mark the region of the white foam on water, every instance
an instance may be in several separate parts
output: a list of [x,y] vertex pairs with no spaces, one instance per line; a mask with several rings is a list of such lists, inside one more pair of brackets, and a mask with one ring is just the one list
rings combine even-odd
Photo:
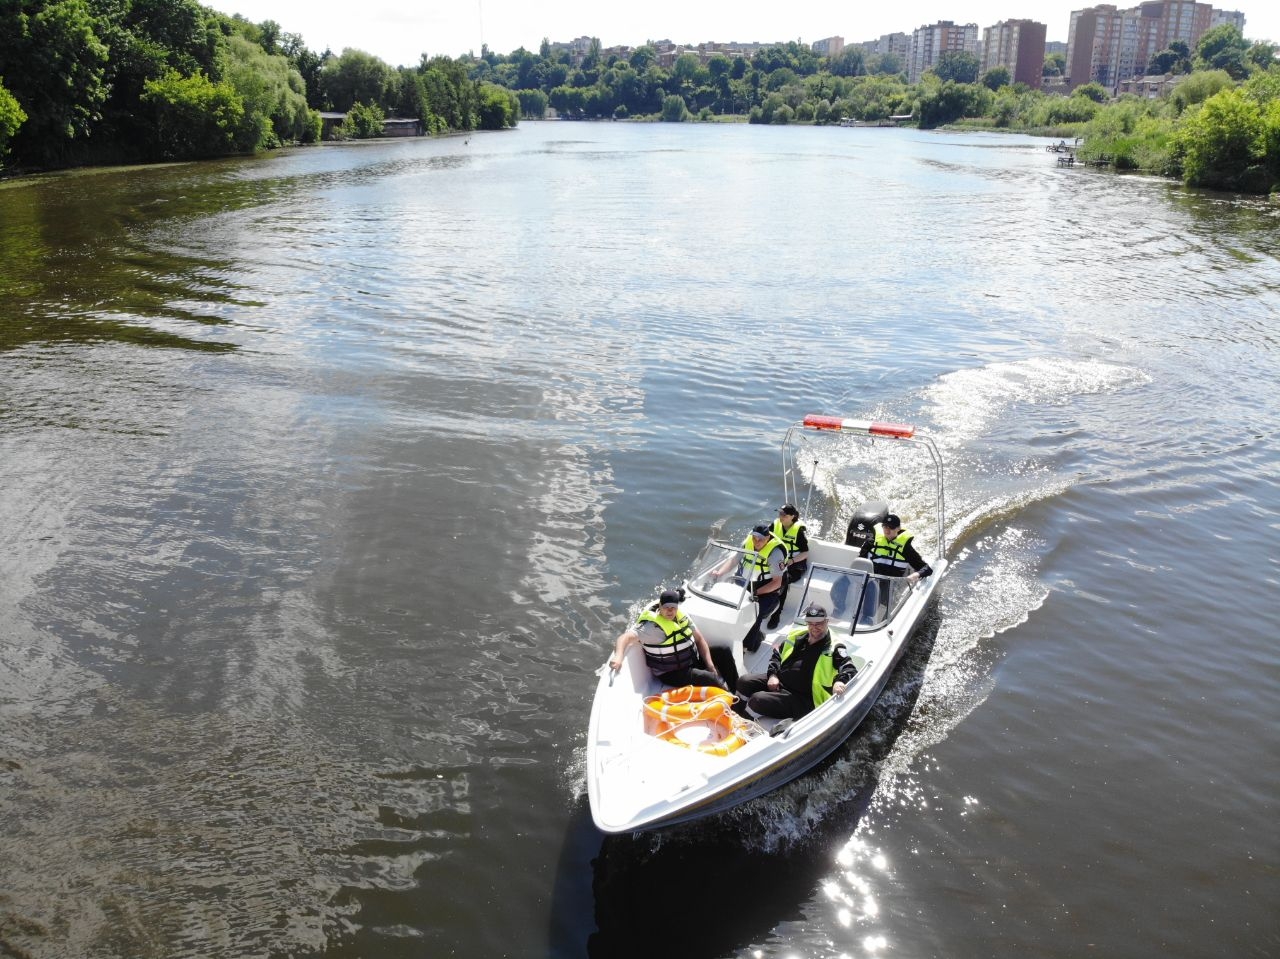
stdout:
[[939,445],[946,449],[955,449],[980,436],[995,422],[1017,405],[1054,406],[1065,404],[1080,396],[1115,392],[1149,382],[1151,377],[1136,368],[1093,360],[1081,360],[1062,357],[1039,357],[1015,362],[995,363],[945,374],[924,391],[925,410],[939,429]]

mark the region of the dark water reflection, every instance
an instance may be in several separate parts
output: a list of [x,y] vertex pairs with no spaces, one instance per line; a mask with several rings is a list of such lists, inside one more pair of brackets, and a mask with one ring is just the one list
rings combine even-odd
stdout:
[[[683,955],[1266,955],[1280,951],[1275,696],[1280,680],[1266,601],[1280,581],[1274,553],[1280,269],[1274,204],[1196,193],[1161,181],[1057,169],[1035,139],[902,131],[540,124],[499,136],[308,149],[269,158],[44,178],[0,187],[0,953],[41,956],[623,955],[660,945]],[[913,421],[935,434],[947,460],[950,571],[934,619],[868,722],[819,772],[730,816],[652,837],[604,839],[591,828],[583,794],[583,739],[596,667],[639,601],[678,576],[712,530],[735,534],[777,507],[778,443],[785,426],[814,410]],[[861,488],[831,461],[812,520],[837,529],[858,497],[889,498],[912,525],[928,505],[913,478],[877,473]],[[710,897],[657,922],[645,904],[671,878]]]

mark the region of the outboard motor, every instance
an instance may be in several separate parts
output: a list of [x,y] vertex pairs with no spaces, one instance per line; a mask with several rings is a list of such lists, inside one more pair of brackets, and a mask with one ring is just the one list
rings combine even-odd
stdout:
[[889,513],[888,504],[882,501],[868,501],[859,506],[855,511],[849,522],[846,535],[845,544],[859,549],[865,542],[874,542],[876,533],[875,525],[882,522]]

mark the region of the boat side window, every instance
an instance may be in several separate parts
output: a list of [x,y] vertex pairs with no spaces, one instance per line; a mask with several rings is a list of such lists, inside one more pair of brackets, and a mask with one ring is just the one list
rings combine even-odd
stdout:
[[876,577],[880,582],[882,593],[882,604],[887,616],[892,616],[911,593],[911,585],[905,577]]

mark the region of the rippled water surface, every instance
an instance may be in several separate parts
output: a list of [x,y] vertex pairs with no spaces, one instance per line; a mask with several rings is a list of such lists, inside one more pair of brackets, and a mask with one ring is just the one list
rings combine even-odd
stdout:
[[[1144,179],[1058,169],[1037,139],[888,130],[545,123],[467,139],[328,146],[252,160],[58,176],[0,184],[0,955],[51,957],[398,956],[1274,956],[1280,953],[1280,667],[1277,656],[1280,207]],[[720,818],[650,836],[602,838],[587,813],[582,758],[595,669],[639,602],[679,574],[712,530],[740,531],[778,506],[780,436],[808,411],[912,421],[936,436],[946,458],[950,570],[938,605],[867,723],[813,775]],[[887,496],[912,524],[927,501],[910,479],[881,475],[868,490],[832,477],[836,494],[812,519],[838,529],[858,495]]]

